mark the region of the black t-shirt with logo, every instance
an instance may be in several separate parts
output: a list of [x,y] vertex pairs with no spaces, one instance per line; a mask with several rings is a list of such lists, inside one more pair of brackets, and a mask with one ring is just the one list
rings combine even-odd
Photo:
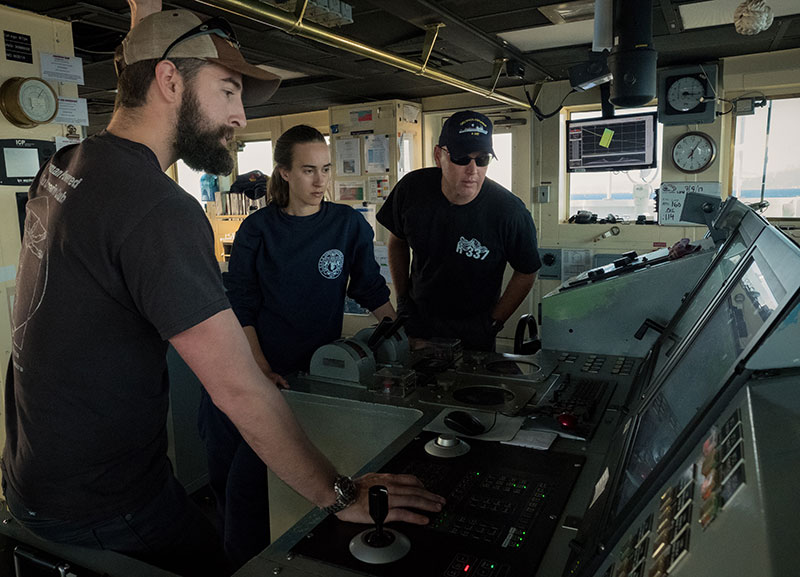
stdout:
[[506,263],[521,274],[535,273],[541,266],[537,248],[536,232],[532,217],[521,200],[503,187],[487,178],[475,199],[464,205],[452,205],[441,191],[441,169],[427,168],[412,172],[399,181],[377,215],[377,220],[396,236],[408,243],[413,252],[409,294],[422,315],[454,319],[472,317],[482,312],[488,316],[500,296]]
[[163,173],[153,152],[145,146],[103,132],[79,145],[61,149],[42,169],[30,190],[16,289],[13,328],[14,386],[6,389],[6,444],[3,461],[4,478],[28,508],[43,518],[76,519],[102,518],[130,510],[158,493],[171,473],[167,455],[166,418],[169,404],[166,355],[168,339],[229,307],[213,251],[212,229],[199,203]]

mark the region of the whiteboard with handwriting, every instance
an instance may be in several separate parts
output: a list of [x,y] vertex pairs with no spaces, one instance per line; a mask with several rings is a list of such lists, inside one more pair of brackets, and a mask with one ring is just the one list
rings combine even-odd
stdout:
[[679,220],[682,211],[683,203],[687,192],[698,193],[719,198],[720,192],[720,182],[662,182],[659,190],[658,213],[658,224],[669,226],[698,226],[698,224]]

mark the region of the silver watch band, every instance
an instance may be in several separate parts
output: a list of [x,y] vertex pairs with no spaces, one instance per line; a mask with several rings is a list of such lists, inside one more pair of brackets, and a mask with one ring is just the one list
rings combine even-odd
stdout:
[[334,479],[334,490],[336,495],[336,499],[334,503],[321,509],[327,513],[334,514],[346,508],[355,502],[357,498],[357,487],[351,477],[340,475]]

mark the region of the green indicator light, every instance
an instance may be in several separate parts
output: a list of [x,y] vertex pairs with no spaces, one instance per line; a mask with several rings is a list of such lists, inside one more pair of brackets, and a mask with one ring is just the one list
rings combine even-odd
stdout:
[[524,531],[521,533],[524,535],[527,533]]
[[490,567],[492,569],[494,569],[495,565],[493,564],[491,564]]

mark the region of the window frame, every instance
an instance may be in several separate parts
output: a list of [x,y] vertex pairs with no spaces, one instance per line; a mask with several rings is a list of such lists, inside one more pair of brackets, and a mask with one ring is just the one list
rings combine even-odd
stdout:
[[[800,105],[800,93],[792,92],[788,93],[778,92],[764,92],[756,90],[749,90],[738,93],[726,100],[732,105],[731,112],[734,110],[737,100],[744,98],[762,98],[769,101],[796,99]],[[736,196],[741,189],[737,188],[736,181],[737,160],[740,156],[737,152],[737,123],[739,116],[731,114],[730,130],[731,134],[731,143],[730,147],[731,157],[729,172],[730,189],[731,195]],[[769,215],[762,212],[763,216],[771,221],[784,221],[796,223],[800,220],[800,207],[795,216]],[[743,202],[748,203],[762,201],[760,196],[756,200],[749,197],[739,199]],[[800,188],[798,188],[798,195],[789,198],[800,199]],[[741,115],[743,119],[749,118],[753,115]],[[795,200],[796,204],[800,205],[800,200]],[[776,123],[774,117],[770,124]],[[774,149],[774,144],[767,152]],[[765,186],[765,197],[767,191]]]

